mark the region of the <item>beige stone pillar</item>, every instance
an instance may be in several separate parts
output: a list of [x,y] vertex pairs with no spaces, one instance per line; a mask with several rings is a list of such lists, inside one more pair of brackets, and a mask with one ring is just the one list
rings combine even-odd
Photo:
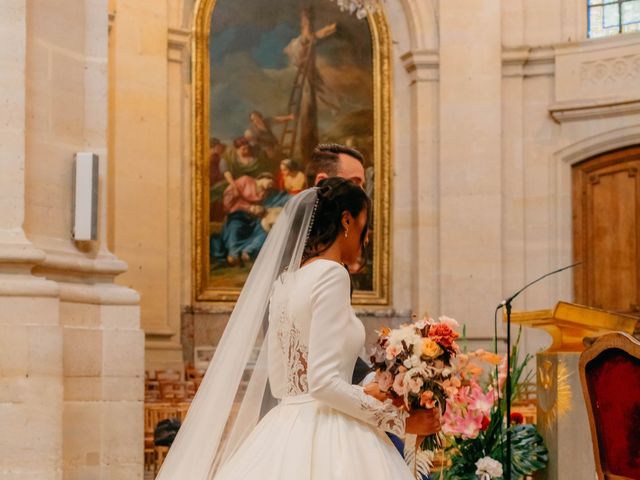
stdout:
[[181,146],[191,138],[181,138],[169,124],[169,113],[180,115],[181,105],[174,96],[168,94],[169,75],[175,79],[183,65],[168,65],[169,29],[167,3],[154,0],[116,0],[116,13],[111,33],[112,64],[110,75],[114,83],[110,103],[110,126],[113,145],[111,170],[114,174],[110,202],[113,209],[112,224],[113,229],[112,242],[115,253],[129,263],[129,270],[117,280],[119,284],[134,287],[141,293],[141,320],[147,341],[147,367],[152,368],[182,366],[180,339],[180,312],[182,236],[186,234],[180,221],[181,201],[181,176],[184,169],[181,165]]
[[[23,175],[22,189],[14,197],[20,199],[25,235],[40,252],[37,264],[32,270],[40,284],[49,285],[55,297],[41,307],[39,295],[31,293],[22,294],[25,299],[11,299],[7,308],[22,313],[25,324],[47,324],[47,329],[38,328],[35,341],[29,331],[17,335],[6,351],[21,353],[33,348],[35,358],[57,375],[55,385],[26,386],[27,393],[48,408],[32,420],[12,425],[4,438],[32,453],[24,469],[42,468],[45,472],[24,477],[77,479],[98,478],[142,478],[144,339],[139,327],[139,298],[137,292],[113,283],[114,277],[126,270],[126,265],[106,249],[106,161],[108,16],[106,0],[75,0],[52,2],[32,0],[23,5],[25,33],[24,67],[2,68],[3,73],[14,69],[27,73],[16,82],[23,89],[22,137],[18,140],[24,152],[17,157],[22,163],[10,165]],[[98,240],[75,243],[72,238],[73,184],[74,152],[91,150],[100,157],[98,229]],[[34,360],[17,356],[16,363],[30,369],[39,364]],[[20,392],[9,392],[10,398],[21,399]],[[41,420],[56,427],[39,426]],[[16,282],[6,282],[15,289]],[[55,447],[44,448],[54,441]],[[16,43],[8,40],[3,45]]]
[[487,322],[501,296],[501,26],[500,0],[441,0],[439,6],[440,33],[439,68],[440,157],[439,161],[440,197],[440,227],[441,311],[467,324],[467,335],[476,338],[490,338],[494,332],[486,330]]
[[[438,147],[439,60],[437,50],[422,48],[408,52],[401,57],[406,71],[410,74],[411,110],[410,115],[402,116],[408,120],[405,128],[413,130],[414,141],[411,150],[410,175],[411,188],[403,191],[414,192],[413,197],[403,204],[407,208],[397,207],[394,214],[402,218],[407,229],[413,237],[412,242],[414,249],[411,255],[404,255],[402,259],[406,264],[402,265],[400,259],[396,260],[396,267],[403,271],[411,271],[414,277],[411,282],[412,296],[412,308],[415,313],[421,315],[427,310],[431,315],[438,315],[440,311],[440,237],[439,233],[440,217],[439,209],[440,205],[439,153]],[[397,141],[404,141],[403,136],[398,136]]]
[[58,288],[55,283],[31,275],[31,268],[45,258],[44,252],[36,248],[26,238],[23,229],[25,214],[25,172],[26,156],[25,147],[26,115],[25,68],[27,52],[27,6],[25,0],[11,0],[0,3],[0,114],[0,426],[0,480],[41,479],[62,479],[61,461],[62,441],[62,337],[58,319]]

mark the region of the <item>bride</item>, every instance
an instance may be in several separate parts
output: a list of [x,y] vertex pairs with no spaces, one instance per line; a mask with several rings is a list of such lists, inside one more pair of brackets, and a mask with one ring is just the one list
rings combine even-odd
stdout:
[[364,345],[365,329],[351,309],[349,272],[344,266],[356,263],[367,238],[370,202],[364,191],[351,182],[340,178],[330,178],[290,200],[272,229],[243,289],[200,388],[157,478],[161,480],[282,480],[369,479],[410,480],[413,476],[385,432],[401,435],[407,430],[417,434],[428,434],[438,429],[436,417],[408,415],[383,397],[374,384],[365,389],[350,383],[355,362]]

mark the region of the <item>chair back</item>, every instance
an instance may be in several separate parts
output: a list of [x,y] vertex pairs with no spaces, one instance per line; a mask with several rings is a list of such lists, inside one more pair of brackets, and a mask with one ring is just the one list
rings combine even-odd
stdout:
[[580,355],[580,376],[590,424],[596,469],[599,479],[634,480],[640,479],[640,342],[626,333],[614,332],[600,337]]

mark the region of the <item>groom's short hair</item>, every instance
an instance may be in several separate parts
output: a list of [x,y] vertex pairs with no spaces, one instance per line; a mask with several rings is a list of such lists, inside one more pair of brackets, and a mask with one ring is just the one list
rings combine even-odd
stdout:
[[338,170],[338,163],[340,160],[340,154],[344,154],[357,159],[360,163],[364,164],[364,155],[354,148],[335,143],[321,144],[316,147],[313,152],[310,160],[306,168],[307,185],[314,186],[316,178],[319,173],[324,173],[329,177],[333,177],[337,176]]

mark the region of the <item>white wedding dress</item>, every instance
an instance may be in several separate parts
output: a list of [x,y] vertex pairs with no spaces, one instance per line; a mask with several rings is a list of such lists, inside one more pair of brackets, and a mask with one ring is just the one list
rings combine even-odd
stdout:
[[269,310],[268,362],[270,388],[281,403],[267,414],[215,476],[215,480],[408,480],[414,478],[404,460],[383,431],[403,435],[406,414],[388,402],[383,403],[365,394],[361,386],[351,385],[351,376],[356,359],[364,346],[365,333],[363,325],[354,314],[350,304],[350,283],[347,271],[336,262],[318,258],[293,273],[285,272],[274,284]]

